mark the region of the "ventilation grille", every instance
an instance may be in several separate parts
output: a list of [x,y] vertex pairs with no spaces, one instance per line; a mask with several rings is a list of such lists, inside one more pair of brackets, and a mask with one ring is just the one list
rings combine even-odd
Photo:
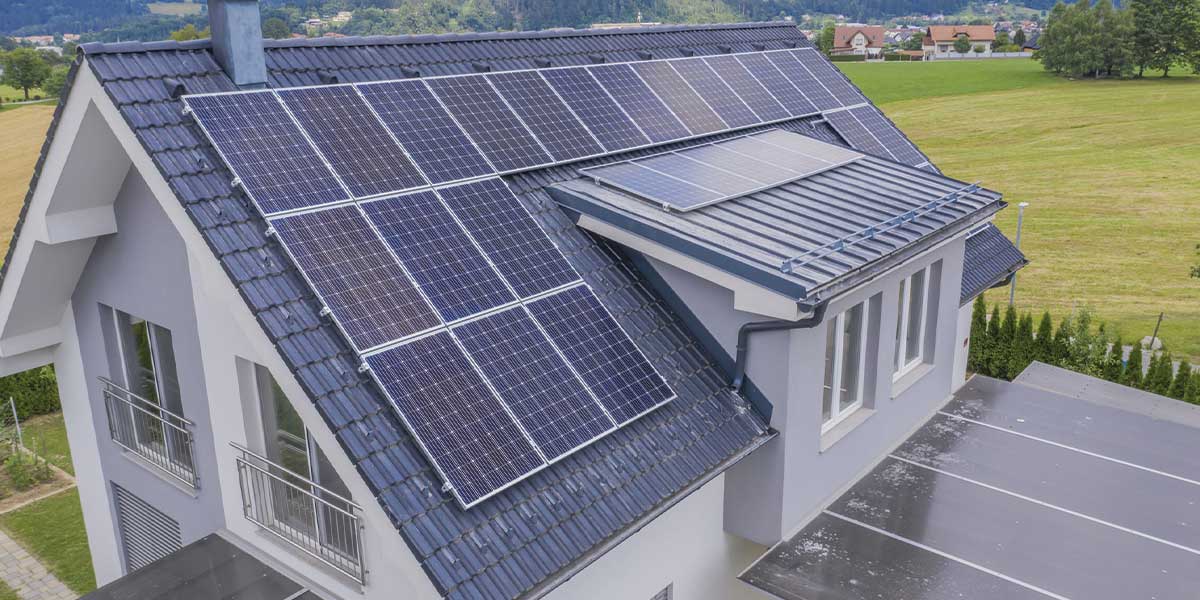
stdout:
[[119,528],[125,559],[127,572],[132,572],[150,564],[180,549],[182,545],[178,522],[118,485],[114,483],[113,487],[118,516]]

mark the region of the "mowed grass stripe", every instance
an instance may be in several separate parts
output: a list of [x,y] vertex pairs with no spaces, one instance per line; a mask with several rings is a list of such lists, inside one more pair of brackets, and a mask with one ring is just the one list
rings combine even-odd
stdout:
[[0,138],[0,205],[0,261],[6,254],[13,231],[27,192],[34,167],[54,111],[54,105],[29,105],[0,112],[0,131],[5,132]]

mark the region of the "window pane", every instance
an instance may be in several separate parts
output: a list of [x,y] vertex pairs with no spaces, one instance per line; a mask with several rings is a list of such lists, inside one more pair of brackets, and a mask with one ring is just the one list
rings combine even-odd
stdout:
[[257,366],[257,375],[264,430],[264,440],[267,458],[293,472],[310,479],[309,463],[306,432],[302,420],[265,367]]
[[157,388],[161,396],[159,405],[178,415],[184,415],[181,400],[171,333],[167,329],[160,326],[147,323],[153,349],[154,374],[158,384]]
[[906,293],[908,278],[901,280],[898,296],[897,319],[896,324],[894,366],[895,370],[899,370],[904,365],[903,354],[903,342],[902,338],[903,332],[903,325],[906,318],[904,311],[904,299]]
[[926,284],[925,273],[923,269],[912,276],[912,284],[910,288],[908,312],[907,318],[908,326],[905,344],[905,363],[910,362],[920,357],[921,332],[923,328],[924,294]]
[[148,327],[144,321],[118,311],[118,324],[124,357],[126,375],[130,391],[153,403],[158,405],[158,395],[151,350]]
[[832,416],[833,384],[835,360],[837,330],[836,323],[836,319],[829,321],[827,328],[827,346],[825,356],[825,372],[823,389],[822,408],[822,422],[828,422]]
[[843,328],[842,372],[839,401],[839,412],[843,411],[859,399],[859,374],[862,363],[862,352],[863,304],[859,304],[845,313]]

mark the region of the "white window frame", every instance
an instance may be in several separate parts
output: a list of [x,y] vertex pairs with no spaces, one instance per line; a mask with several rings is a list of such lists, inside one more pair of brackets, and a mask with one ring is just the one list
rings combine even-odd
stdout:
[[[831,390],[830,418],[822,423],[821,433],[824,434],[831,430],[859,409],[863,407],[867,349],[867,333],[869,328],[870,310],[870,302],[866,300],[860,303],[852,306],[836,316],[828,325],[835,328],[834,351],[834,365],[830,382],[823,382],[821,401],[823,403],[825,383],[829,383]],[[841,381],[844,368],[845,320],[847,313],[861,306],[860,330],[858,334],[860,339],[858,361],[857,381],[855,387],[855,399],[844,409],[840,408]]]
[[[925,337],[930,310],[929,299],[929,291],[931,286],[932,266],[926,266],[901,280],[899,291],[899,313],[897,317],[898,326],[893,364],[893,382],[899,380],[925,361]],[[915,357],[910,360],[905,361],[906,343],[910,329],[912,325],[909,321],[911,298],[910,288],[914,279],[921,273],[923,282],[921,311],[918,315],[917,334],[918,351]]]

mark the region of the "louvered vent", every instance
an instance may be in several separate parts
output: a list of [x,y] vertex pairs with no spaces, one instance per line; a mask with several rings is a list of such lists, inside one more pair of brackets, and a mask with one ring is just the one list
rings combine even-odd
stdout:
[[115,483],[113,487],[117,510],[120,535],[124,553],[127,572],[133,572],[180,549],[182,545],[180,531],[178,522]]

